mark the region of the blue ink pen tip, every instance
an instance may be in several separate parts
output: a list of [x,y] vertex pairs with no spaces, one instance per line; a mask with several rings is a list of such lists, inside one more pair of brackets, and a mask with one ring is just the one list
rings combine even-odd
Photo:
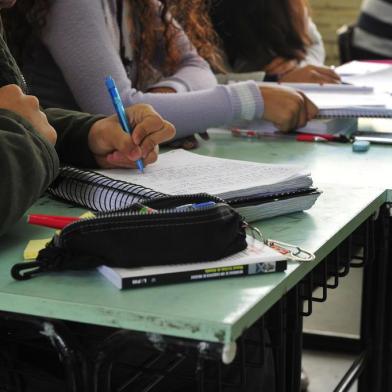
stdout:
[[140,173],[144,173],[144,167],[143,163],[141,159],[140,159],[136,161],[138,169]]

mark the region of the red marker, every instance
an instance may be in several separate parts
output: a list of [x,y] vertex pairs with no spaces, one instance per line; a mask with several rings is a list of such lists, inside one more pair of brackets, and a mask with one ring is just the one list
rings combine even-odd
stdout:
[[27,221],[30,225],[31,224],[58,229],[62,229],[69,224],[76,221],[81,219],[78,217],[55,216],[47,215],[33,214],[29,214]]

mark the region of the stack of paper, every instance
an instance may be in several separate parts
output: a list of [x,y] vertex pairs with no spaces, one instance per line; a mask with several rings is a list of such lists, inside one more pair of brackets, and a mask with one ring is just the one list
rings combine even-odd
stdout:
[[379,62],[367,61],[352,61],[335,68],[335,72],[342,78],[344,79],[347,77],[358,76],[375,73],[376,72],[386,70],[392,68],[391,64]]
[[[358,118],[328,118],[326,119],[315,119],[308,122],[305,127],[299,128],[294,132],[318,135],[327,134],[335,134],[349,136],[358,129]],[[257,137],[272,136],[287,136],[287,133],[279,131],[275,125],[270,122],[262,120],[254,120],[252,121],[238,123],[236,127],[232,129],[234,135],[237,136],[252,137],[253,133],[255,133]]]
[[319,118],[350,118],[371,117],[392,118],[392,97],[388,94],[375,91],[372,86],[355,86],[343,84],[324,85],[297,83],[284,84],[285,85],[291,87],[303,92],[308,98],[312,100],[319,109]]
[[138,185],[161,193],[173,195],[207,193],[223,198],[240,211],[250,221],[293,212],[306,210],[312,206],[319,195],[312,187],[313,183],[309,171],[301,167],[290,165],[278,165],[225,159],[203,156],[182,150],[175,150],[160,155],[158,163],[147,167],[143,175],[136,172],[124,169],[104,170],[97,172],[112,179]]

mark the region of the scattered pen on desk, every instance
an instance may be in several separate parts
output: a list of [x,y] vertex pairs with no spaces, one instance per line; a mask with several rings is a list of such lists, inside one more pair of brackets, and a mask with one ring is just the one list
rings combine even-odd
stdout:
[[[114,79],[110,76],[105,78],[105,83],[110,96],[114,107],[120,122],[121,126],[125,132],[131,135],[132,131],[131,127],[128,120],[122,101],[116,86]],[[138,159],[136,162],[138,169],[142,174],[144,170],[144,165],[142,159]]]
[[296,138],[297,141],[306,142],[326,142],[330,141],[328,139],[321,136],[313,135],[298,135]]
[[295,137],[297,141],[308,142],[327,142],[329,141],[343,143],[347,143],[351,142],[350,138],[344,135],[342,135],[336,134],[338,135],[330,134],[307,134],[303,133],[305,134],[299,134]]

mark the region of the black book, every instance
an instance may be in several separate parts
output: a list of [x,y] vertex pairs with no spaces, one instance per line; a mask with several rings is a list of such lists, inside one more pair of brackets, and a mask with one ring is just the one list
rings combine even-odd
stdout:
[[234,277],[258,275],[275,272],[283,272],[287,267],[287,257],[257,240],[248,237],[248,247],[243,251],[225,258],[217,261],[186,264],[169,265],[152,267],[124,268],[114,268],[103,266],[98,268],[99,272],[119,289],[135,288],[142,287],[163,285],[176,283],[193,282]]

